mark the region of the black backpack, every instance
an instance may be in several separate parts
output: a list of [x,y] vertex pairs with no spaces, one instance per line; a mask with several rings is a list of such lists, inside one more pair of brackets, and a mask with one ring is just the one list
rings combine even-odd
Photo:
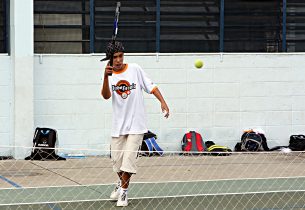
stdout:
[[251,151],[249,152],[258,151],[269,151],[268,145],[267,144],[267,140],[264,134],[255,132],[250,130],[251,131],[246,131],[242,134],[241,139],[241,143],[237,143],[237,144],[235,147],[235,151]]
[[293,151],[304,151],[305,149],[305,135],[291,135],[290,138],[289,145],[288,147]]
[[55,154],[55,147],[57,138],[57,134],[56,130],[49,128],[41,128],[37,127],[34,134],[33,141],[33,148],[30,156],[26,157],[25,160],[64,160],[66,159]]

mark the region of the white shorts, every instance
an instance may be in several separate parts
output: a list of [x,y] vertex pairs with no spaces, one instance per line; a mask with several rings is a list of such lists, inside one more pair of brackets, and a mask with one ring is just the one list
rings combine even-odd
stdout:
[[138,158],[138,152],[142,143],[143,138],[144,134],[131,134],[127,135],[123,135],[118,137],[112,137],[111,146],[111,158],[113,166],[113,170],[116,172],[120,172],[122,171],[132,173],[136,173],[137,169],[136,163]]

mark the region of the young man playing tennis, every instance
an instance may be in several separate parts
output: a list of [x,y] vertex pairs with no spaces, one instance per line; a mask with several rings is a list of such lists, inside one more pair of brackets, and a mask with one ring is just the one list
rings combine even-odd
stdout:
[[101,92],[102,97],[107,100],[112,96],[113,118],[112,126],[111,157],[114,171],[119,175],[119,182],[115,189],[111,194],[110,198],[117,201],[117,206],[128,206],[127,194],[130,178],[137,171],[136,163],[138,155],[138,151],[142,142],[144,133],[148,131],[146,124],[145,109],[144,105],[143,90],[148,93],[154,94],[161,104],[161,110],[165,113],[165,117],[168,118],[169,114],[169,109],[162,95],[156,86],[147,76],[139,65],[132,63],[129,64],[123,63],[125,50],[122,43],[116,41],[114,44],[109,43],[106,49],[106,58],[102,60],[108,60],[113,52],[113,66],[107,65],[105,69],[103,85]]

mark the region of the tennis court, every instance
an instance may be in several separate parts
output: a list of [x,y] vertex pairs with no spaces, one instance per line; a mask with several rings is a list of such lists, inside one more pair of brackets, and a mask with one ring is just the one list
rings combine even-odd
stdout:
[[[249,209],[253,210],[288,209],[305,209],[305,154],[296,152],[286,153],[275,152],[243,153],[233,153],[229,156],[181,156],[181,140],[186,132],[195,131],[201,134],[203,142],[214,141],[216,145],[234,148],[244,129],[263,129],[270,148],[290,145],[290,136],[304,134],[305,126],[305,78],[304,69],[305,47],[305,0],[256,1],[250,0],[182,0],[160,1],[50,0],[0,0],[0,210],[5,209],[117,209],[116,204],[108,199],[117,179],[108,156],[112,136],[146,132],[148,128],[158,136],[157,142],[165,152],[164,157],[140,157],[138,174],[133,176],[128,190],[129,206],[125,209]],[[33,147],[33,130],[37,127],[57,130],[55,149],[69,155],[84,154],[86,158],[70,159],[63,161],[25,161]],[[108,59],[117,73],[108,78],[111,68],[107,69]],[[118,64],[112,62],[115,52],[121,54]],[[119,129],[118,122],[126,122],[125,131]],[[137,124],[143,125],[141,132],[131,128]],[[115,40],[121,42],[124,48],[116,49]],[[120,100],[127,107],[119,106],[120,112],[115,106]],[[164,109],[170,117],[164,118]],[[15,158],[2,160],[1,156]],[[159,91],[166,102],[160,99]],[[116,129],[121,131],[114,135]],[[106,47],[113,44],[114,48]]]
[[[276,153],[235,153],[230,156],[183,156],[173,153],[169,153],[162,157],[140,157],[138,173],[132,177],[132,182],[130,186],[129,197],[130,205],[125,209],[305,209],[305,162],[303,153],[292,153],[288,154]],[[114,202],[108,199],[116,181],[116,176],[112,171],[110,159],[102,155],[101,157],[89,157],[82,159],[69,159],[65,161],[40,161],[6,160],[0,162],[1,171],[0,176],[0,209],[117,209]]]

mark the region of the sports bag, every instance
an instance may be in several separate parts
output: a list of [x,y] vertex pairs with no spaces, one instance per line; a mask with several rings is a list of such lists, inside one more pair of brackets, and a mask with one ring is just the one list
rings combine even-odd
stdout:
[[158,145],[156,141],[157,137],[158,136],[150,131],[148,131],[148,132],[144,134],[143,140],[141,145],[141,149],[140,156],[162,156],[164,153],[163,149]]
[[265,136],[263,133],[259,133],[252,130],[248,130],[243,133],[241,137],[241,142],[240,147],[241,151],[269,151],[269,149],[267,145],[267,141]]
[[220,156],[226,156],[231,155],[232,150],[229,148],[225,146],[217,145],[212,141],[206,141],[205,144],[208,152],[212,152],[208,154],[211,154],[209,155]]
[[59,156],[55,154],[55,147],[57,138],[57,134],[56,130],[49,128],[41,128],[37,127],[34,134],[33,141],[33,148],[30,156],[26,157],[25,160],[64,160],[66,159]]
[[288,147],[293,151],[304,151],[305,149],[305,135],[291,135],[290,138],[289,145]]
[[201,134],[198,133],[194,131],[191,131],[187,133],[183,136],[183,138],[181,142],[181,146],[182,148],[183,154],[200,154],[200,152],[204,152],[205,150],[205,146],[203,141],[202,138]]

